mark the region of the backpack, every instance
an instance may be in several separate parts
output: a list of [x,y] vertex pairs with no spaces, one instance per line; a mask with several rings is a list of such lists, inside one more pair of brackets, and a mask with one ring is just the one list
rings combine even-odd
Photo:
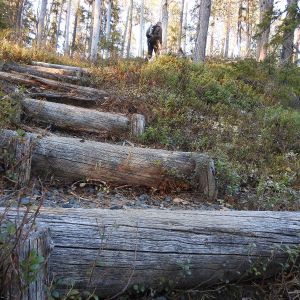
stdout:
[[151,39],[152,37],[153,39],[155,28],[157,27],[155,25],[151,25],[148,29],[146,34],[147,38]]

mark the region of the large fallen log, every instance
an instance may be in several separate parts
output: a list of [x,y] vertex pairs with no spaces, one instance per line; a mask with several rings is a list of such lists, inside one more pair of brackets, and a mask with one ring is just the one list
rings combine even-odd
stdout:
[[[300,239],[300,212],[290,212],[188,211],[146,210],[125,210],[43,209],[36,221],[37,226],[50,228],[54,249],[49,259],[50,273],[55,274],[55,279],[64,279],[58,282],[57,289],[67,291],[74,282],[74,287],[82,291],[91,290],[104,297],[113,296],[134,285],[142,284],[155,290],[162,288],[163,283],[182,289],[246,279],[255,277],[253,270],[267,277],[275,274],[282,269],[282,265],[287,259],[287,249],[299,248]],[[10,211],[9,218],[14,219],[16,214]]]
[[96,133],[105,132],[113,134],[119,134],[132,131],[131,132],[133,136],[138,136],[144,132],[145,122],[136,122],[136,120],[146,120],[143,116],[135,114],[130,118],[124,115],[108,113],[109,112],[102,112],[95,110],[76,107],[68,105],[49,102],[26,98],[21,100],[22,106],[26,114],[39,120],[46,123],[51,123],[59,127],[79,131],[95,132]]
[[77,72],[82,73],[88,73],[88,68],[84,68],[71,66],[66,65],[54,64],[42,62],[34,61],[33,60],[32,65],[37,66],[39,66],[49,68],[60,69]]
[[[33,151],[32,166],[32,170],[39,174],[43,173],[67,180],[74,180],[91,179],[104,181],[110,183],[123,184],[152,187],[163,189],[168,188],[178,188],[185,189],[192,188],[211,199],[214,199],[216,195],[216,189],[214,173],[214,161],[205,154],[189,152],[175,152],[143,148],[121,146],[84,140],[77,138],[61,137],[52,135],[35,139],[35,147]],[[4,147],[17,133],[6,130],[0,136],[0,147]]]
[[[13,71],[15,72],[28,74],[53,80],[67,81],[68,82],[76,83],[78,82],[80,78],[76,76],[67,75],[62,72],[59,70],[49,68],[39,67],[24,65],[19,65],[15,63],[5,63],[2,67],[2,71],[6,72]],[[54,70],[55,72],[51,71]]]
[[53,89],[61,91],[68,93],[69,98],[72,99],[72,95],[74,95],[74,100],[79,97],[84,100],[88,102],[95,101],[103,101],[104,98],[108,96],[108,93],[102,90],[97,89],[83,86],[80,86],[68,83],[62,82],[57,81],[36,76],[32,75],[28,75],[13,73],[0,72],[0,79],[31,87],[40,86],[44,88]]

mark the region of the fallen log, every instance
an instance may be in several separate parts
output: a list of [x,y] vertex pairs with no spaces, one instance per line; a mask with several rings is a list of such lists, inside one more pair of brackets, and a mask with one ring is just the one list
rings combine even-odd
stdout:
[[22,106],[26,114],[39,120],[46,123],[51,123],[59,127],[79,131],[95,132],[96,133],[105,132],[113,134],[120,134],[132,131],[131,132],[134,137],[144,133],[145,121],[136,122],[137,119],[144,120],[144,117],[136,114],[129,118],[124,115],[116,114],[89,109],[81,108],[73,106],[25,98],[21,100]]
[[[213,160],[205,154],[189,152],[175,152],[163,150],[121,146],[91,141],[87,141],[77,138],[61,137],[54,135],[36,138],[33,154],[32,170],[38,174],[45,173],[69,181],[74,180],[91,179],[104,181],[110,183],[123,184],[152,187],[163,189],[168,188],[195,189],[210,199],[214,199],[216,195],[216,190]],[[16,133],[12,131],[6,130],[0,136],[0,146],[5,146]]]
[[[245,280],[251,278],[258,278],[251,272],[255,267],[262,277],[267,278],[282,270],[282,264],[287,261],[287,250],[300,247],[300,212],[197,211],[134,210],[42,209],[36,221],[37,226],[49,227],[54,248],[49,260],[50,274],[55,274],[55,279],[64,279],[58,282],[57,289],[67,292],[73,282],[76,289],[94,291],[102,297],[114,296],[135,285],[142,284],[155,290],[162,288],[162,284],[171,285],[179,289],[193,289],[199,285],[208,286],[213,284]],[[15,212],[9,212],[9,218],[14,220]]]
[[49,68],[60,69],[77,72],[82,73],[88,73],[88,68],[84,68],[71,66],[66,65],[54,64],[47,63],[43,62],[33,61],[31,65],[38,66]]
[[57,71],[58,70],[48,68],[38,67],[38,69],[34,66],[29,66],[19,65],[15,63],[5,63],[2,67],[2,71],[6,72],[13,71],[19,73],[23,73],[36,76],[45,78],[58,81],[64,81],[68,82],[77,83],[80,79],[80,78],[76,76],[66,75],[62,73],[64,72],[56,72],[54,73],[50,71],[53,70]]
[[32,75],[28,75],[13,73],[0,72],[0,79],[31,87],[35,87],[39,85],[45,88],[57,89],[69,93],[69,96],[74,95],[74,98],[79,97],[88,101],[100,101],[104,99],[108,94],[107,92],[98,89],[66,83],[40,77]]

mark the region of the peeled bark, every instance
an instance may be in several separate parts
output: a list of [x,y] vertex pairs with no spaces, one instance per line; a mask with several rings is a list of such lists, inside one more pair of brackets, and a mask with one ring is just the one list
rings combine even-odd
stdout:
[[203,62],[205,60],[206,48],[208,31],[209,21],[211,10],[211,0],[201,0],[201,4],[199,10],[199,15],[200,25],[198,29],[197,36],[196,44],[194,54],[194,61],[197,62],[201,61]]
[[[131,128],[131,119],[124,115],[108,113],[90,109],[86,109],[68,105],[48,102],[26,98],[21,100],[21,104],[26,114],[48,124],[51,123],[58,127],[69,129],[75,131],[82,131],[99,133],[106,132],[112,134],[120,134],[130,132]],[[145,122],[141,125],[139,124],[133,134],[138,136],[144,132]],[[142,119],[144,120],[144,116],[138,115]],[[136,120],[137,116],[133,119]]]
[[[214,172],[214,163],[207,155],[199,153],[189,152],[174,152],[163,150],[121,146],[84,140],[80,139],[51,135],[36,139],[33,154],[33,161],[32,165],[33,171],[38,174],[46,173],[68,181],[88,179],[99,180],[114,184],[125,184],[135,186],[143,186],[163,189],[170,188],[176,188],[187,189],[192,188],[210,199],[214,199],[216,195],[216,190]],[[0,137],[0,146],[9,142],[12,137],[16,134],[12,131],[4,131]]]
[[271,18],[269,17],[273,10],[274,2],[274,0],[260,0],[260,24],[265,23],[266,23],[262,31],[259,35],[257,42],[257,60],[259,61],[263,61],[267,57],[269,40],[271,22]]
[[68,93],[69,98],[76,100],[79,98],[88,101],[88,102],[99,101],[103,100],[104,97],[108,96],[107,92],[93,88],[75,85],[70,83],[60,82],[32,75],[27,75],[11,73],[0,72],[0,79],[13,82],[18,84],[27,86],[32,87],[41,86],[39,87],[49,88],[61,91]]
[[[196,289],[201,284],[209,285],[253,279],[252,267],[256,267],[263,274],[259,277],[267,278],[282,270],[282,264],[288,261],[288,253],[286,249],[298,249],[300,241],[300,212],[198,211],[192,210],[182,211],[158,210],[151,209],[145,210],[57,209],[42,209],[36,221],[37,226],[50,228],[54,248],[49,259],[50,275],[55,274],[55,278],[65,279],[58,282],[57,289],[67,292],[70,287],[69,283],[73,281],[75,289],[94,292],[102,298],[114,296],[135,285],[142,284],[154,290],[161,288],[162,281],[167,284],[172,281],[175,289]],[[7,218],[14,221],[18,212],[9,211]],[[266,272],[261,268],[266,266]]]

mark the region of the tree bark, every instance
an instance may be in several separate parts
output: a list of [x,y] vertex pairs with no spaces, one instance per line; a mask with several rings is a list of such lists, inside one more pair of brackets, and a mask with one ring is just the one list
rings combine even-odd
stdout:
[[80,2],[81,1],[77,0],[76,10],[74,23],[72,39],[72,51],[71,55],[73,56],[75,50],[76,44],[76,40],[77,32],[78,22],[80,10]]
[[69,40],[70,34],[70,22],[71,16],[72,4],[72,0],[69,0],[68,3],[67,9],[66,24],[65,39],[64,50],[64,54],[69,55],[70,53],[70,44]]
[[101,24],[100,19],[101,21],[102,7],[102,0],[95,0],[95,2],[93,8],[93,32],[91,48],[91,54],[90,58],[93,63],[94,63],[97,61],[98,53],[98,47],[100,36],[100,30]]
[[141,0],[141,7],[140,24],[140,32],[139,49],[139,56],[143,58],[144,56],[144,11],[145,9],[144,4],[144,0]]
[[121,56],[122,56],[126,53],[124,53],[126,41],[128,28],[129,18],[130,11],[130,7],[128,7],[126,18],[124,33],[124,35],[122,45]]
[[242,32],[243,12],[243,6],[244,0],[240,0],[239,5],[238,14],[237,31],[237,57],[241,57],[241,53],[242,37]]
[[57,29],[55,41],[56,49],[58,49],[59,43],[59,39],[61,28],[62,17],[63,9],[65,2],[65,0],[61,0],[61,6],[58,20]]
[[106,31],[106,39],[107,47],[106,51],[105,58],[109,58],[110,54],[110,50],[111,34],[111,26],[112,8],[112,0],[108,0],[107,16]]
[[127,50],[126,56],[128,59],[130,55],[131,45],[132,31],[133,23],[133,0],[130,0],[130,8],[129,25],[128,37]]
[[188,14],[188,1],[185,6],[186,6],[185,10],[184,23],[183,40],[184,38],[183,47],[183,53],[186,55],[187,38],[187,26],[188,28],[187,22],[188,16],[187,18]]
[[[82,131],[100,133],[120,134],[130,132],[132,120],[124,115],[101,112],[96,110],[86,109],[68,105],[48,102],[26,98],[21,100],[22,106],[26,114],[48,124],[51,123],[58,127],[69,129],[75,131]],[[136,136],[142,134],[144,130],[145,123],[143,122],[141,126],[139,122],[133,134]],[[145,120],[143,116],[139,115],[139,119]],[[138,116],[132,119],[137,120]]]
[[260,24],[264,24],[265,25],[261,32],[260,33],[257,42],[257,60],[259,61],[263,61],[267,57],[269,40],[271,21],[270,14],[272,13],[274,4],[274,0],[260,0]]
[[72,71],[76,73],[88,73],[88,69],[86,68],[77,67],[65,65],[56,64],[52,64],[43,62],[34,61],[33,60],[32,65],[37,66],[48,68],[58,69],[61,70]]
[[38,27],[37,42],[38,46],[41,46],[43,41],[44,41],[44,34],[45,24],[45,20],[47,9],[47,1],[49,0],[42,0],[41,3],[40,11],[39,16]]
[[[89,290],[104,298],[114,296],[135,285],[142,284],[155,290],[160,288],[163,280],[167,285],[172,281],[176,289],[195,289],[204,282],[208,286],[217,283],[223,283],[253,279],[252,267],[256,267],[263,275],[255,278],[268,277],[282,271],[282,264],[288,261],[288,253],[284,249],[299,249],[300,216],[299,212],[201,211],[140,210],[60,209],[42,209],[36,221],[37,226],[50,228],[54,247],[49,259],[50,273],[65,280],[58,281],[57,290],[68,291],[70,287],[68,283],[73,282],[74,288],[84,291]],[[9,211],[7,218],[14,221],[18,212]],[[266,272],[261,268],[266,266]]]
[[[192,188],[208,198],[214,199],[216,195],[216,190],[214,172],[214,163],[207,155],[199,153],[187,152],[174,152],[162,150],[120,146],[90,141],[82,141],[81,139],[53,136],[39,138],[35,139],[35,147],[33,153],[33,162],[32,167],[34,172],[38,174],[47,173],[59,178],[69,181],[87,179],[101,180],[113,184],[126,184],[134,186],[143,186],[164,189],[176,188],[185,189]],[[5,146],[16,133],[12,131],[3,131],[0,137],[0,144]]]
[[224,54],[224,55],[227,59],[229,56],[230,38],[231,28],[232,8],[232,0],[228,0],[227,7],[226,5],[227,12],[226,29],[225,45]]
[[292,63],[294,51],[294,34],[299,22],[297,22],[297,0],[287,0],[287,13],[286,17],[284,21],[284,26],[283,39],[281,55],[281,63],[283,64],[287,64]]
[[169,8],[169,4],[168,1],[170,0],[163,0],[162,5],[162,51],[163,53],[167,53],[167,49],[168,45],[167,43],[168,33],[168,23],[169,17],[168,12]]
[[185,0],[182,0],[181,6],[180,17],[179,29],[178,44],[178,50],[183,48],[181,47],[182,43],[183,29],[184,14]]
[[194,61],[197,62],[202,61],[202,63],[205,59],[206,49],[209,21],[211,9],[211,0],[201,0],[201,2],[199,10],[199,15],[200,25],[197,33],[197,37],[195,49],[194,54]]

